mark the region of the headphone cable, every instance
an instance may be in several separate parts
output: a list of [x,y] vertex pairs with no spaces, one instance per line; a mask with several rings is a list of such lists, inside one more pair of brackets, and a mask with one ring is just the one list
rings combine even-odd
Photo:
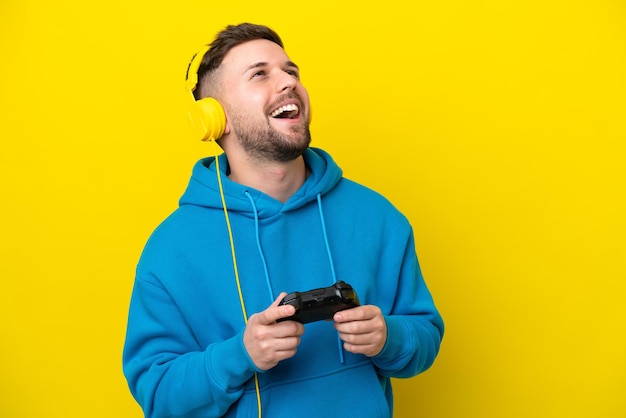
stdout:
[[[219,163],[219,153],[218,146],[212,139],[211,142],[214,148],[214,153],[216,165],[216,171],[219,190],[227,228],[228,232],[235,278],[244,320],[244,322],[247,326],[248,318],[245,306],[238,270],[233,235],[223,189],[221,175],[221,171]],[[258,418],[262,418],[262,413],[260,389],[259,381],[257,371],[254,375],[255,388],[257,400],[258,414]]]

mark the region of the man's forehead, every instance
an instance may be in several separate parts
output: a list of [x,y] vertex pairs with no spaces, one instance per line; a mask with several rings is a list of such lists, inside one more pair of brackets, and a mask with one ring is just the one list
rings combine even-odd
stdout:
[[225,56],[222,62],[222,66],[231,68],[244,70],[249,67],[256,66],[260,63],[271,64],[285,64],[297,67],[289,58],[283,48],[279,45],[271,41],[263,39],[257,39],[240,44],[232,48]]

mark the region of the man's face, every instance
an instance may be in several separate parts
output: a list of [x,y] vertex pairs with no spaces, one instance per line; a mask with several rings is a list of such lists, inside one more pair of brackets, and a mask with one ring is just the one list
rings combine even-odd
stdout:
[[291,161],[303,153],[310,143],[309,121],[310,107],[308,93],[300,82],[298,67],[292,62],[280,46],[268,40],[254,40],[239,45],[231,49],[225,56],[220,68],[223,85],[221,100],[226,112],[231,135],[235,136],[247,152],[253,157],[266,161]]

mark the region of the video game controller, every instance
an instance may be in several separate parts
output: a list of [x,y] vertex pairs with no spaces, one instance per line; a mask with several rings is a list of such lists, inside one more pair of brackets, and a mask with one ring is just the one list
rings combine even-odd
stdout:
[[296,308],[296,312],[293,316],[279,319],[278,322],[289,320],[293,320],[304,324],[321,320],[331,319],[336,312],[347,309],[359,306],[360,304],[357,294],[351,286],[343,281],[339,281],[333,285],[325,288],[314,289],[306,292],[294,292],[289,294],[281,301],[279,305],[291,305]]

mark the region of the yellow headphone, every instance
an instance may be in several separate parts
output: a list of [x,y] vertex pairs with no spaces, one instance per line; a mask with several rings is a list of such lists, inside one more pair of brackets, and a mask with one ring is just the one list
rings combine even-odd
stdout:
[[189,105],[188,116],[192,126],[193,135],[203,141],[210,141],[219,139],[223,135],[226,124],[226,118],[224,110],[220,103],[215,99],[210,97],[196,100],[192,92],[197,88],[198,78],[198,70],[204,56],[209,49],[209,45],[205,47],[195,54],[190,63],[187,71],[186,82],[186,89],[191,97],[192,101]]

